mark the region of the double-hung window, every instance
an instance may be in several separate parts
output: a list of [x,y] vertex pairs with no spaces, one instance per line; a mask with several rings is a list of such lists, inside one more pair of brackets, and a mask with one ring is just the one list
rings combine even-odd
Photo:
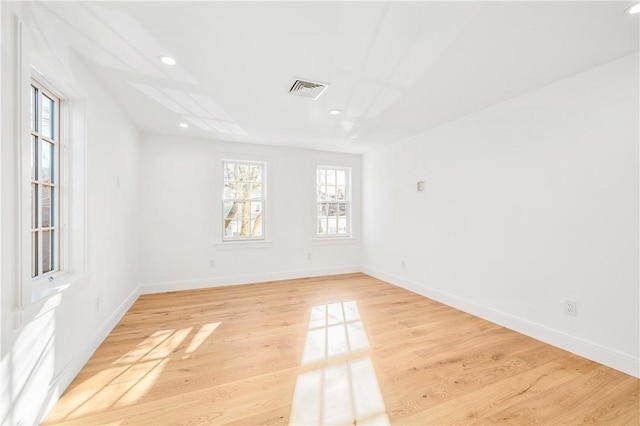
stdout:
[[60,156],[59,130],[60,126],[60,100],[42,85],[36,81],[32,80],[30,92],[30,165],[31,207],[30,211],[31,245],[31,278],[38,278],[59,270],[60,266],[60,184],[59,160]]
[[265,209],[265,185],[266,163],[245,161],[223,160],[223,240],[264,240],[265,219],[264,215]]
[[317,177],[316,181],[317,233],[317,237],[345,237],[350,236],[350,168],[318,166],[316,171]]

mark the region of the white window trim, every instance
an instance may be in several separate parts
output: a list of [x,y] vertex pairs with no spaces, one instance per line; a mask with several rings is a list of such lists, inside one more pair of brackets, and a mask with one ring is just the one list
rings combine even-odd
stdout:
[[[335,242],[339,241],[352,242],[356,241],[353,230],[352,214],[353,206],[352,196],[353,192],[353,167],[341,164],[331,164],[322,162],[314,164],[313,175],[313,195],[314,193],[313,203],[314,231],[312,241],[316,243],[323,241],[331,241]],[[346,219],[348,232],[344,234],[327,235],[318,233],[317,194],[318,185],[317,182],[317,171],[322,168],[347,171],[347,179],[346,183],[347,188],[346,195],[347,212]]]
[[[262,202],[262,235],[258,236],[226,236],[224,226],[224,217],[221,218],[220,224],[222,227],[222,236],[223,242],[228,242],[232,241],[239,242],[264,241],[266,224],[269,219],[266,214],[267,194],[267,190],[266,179],[268,172],[266,163],[261,161],[238,160],[238,159],[226,158],[222,160],[222,172],[221,181],[223,184],[222,190],[224,195],[224,180],[225,176],[224,171],[224,165],[227,163],[253,164],[262,166],[262,174],[261,179],[262,185],[260,202]],[[221,199],[221,211],[224,212],[224,205],[225,201],[224,196]]]
[[[269,200],[269,195],[272,181],[271,174],[273,159],[269,156],[248,154],[240,152],[216,152],[213,157],[215,167],[213,191],[213,196],[216,200],[214,210],[213,218],[215,225],[213,229],[214,248],[219,249],[265,248],[269,248],[275,243],[271,238],[271,227],[272,209]],[[264,184],[263,193],[263,234],[261,237],[249,238],[224,238],[224,231],[223,216],[224,166],[224,161],[235,161],[247,163],[261,163],[265,165],[263,179]]]
[[[63,109],[63,98],[51,86],[44,83],[36,76],[32,76],[31,82],[35,84],[37,91],[45,95],[50,95],[56,98],[57,104],[56,130],[58,133],[54,139],[55,147],[54,153],[56,161],[55,165],[56,169],[54,177],[54,193],[53,202],[56,218],[52,225],[56,232],[57,246],[55,253],[53,269],[51,272],[44,272],[38,276],[32,279],[33,285],[40,286],[47,282],[53,282],[61,273],[65,264],[66,258],[63,248],[65,245],[63,224],[65,223],[64,216],[66,212],[67,203],[61,191],[62,187],[62,181],[68,162],[63,160],[63,156],[65,151],[62,146],[62,134],[67,132],[61,132],[64,122],[62,115]],[[41,258],[42,246],[38,243],[39,258]],[[38,129],[38,142],[42,138]],[[26,149],[29,151],[29,157],[31,157],[30,149]]]
[[[14,111],[18,112],[14,117],[16,153],[16,206],[17,218],[16,257],[18,276],[16,280],[16,294],[13,304],[14,328],[19,328],[28,321],[45,314],[59,304],[61,293],[88,282],[87,268],[88,256],[86,238],[86,106],[76,90],[68,84],[69,79],[61,77],[59,72],[32,49],[29,31],[17,15],[13,15],[13,24],[15,55],[17,62],[15,81],[16,86]],[[31,278],[31,211],[30,200],[31,194],[30,163],[30,95],[32,78],[39,82],[60,99],[59,136],[59,218],[60,257],[58,271],[36,279]],[[71,157],[73,155],[73,165],[69,168]],[[73,226],[68,220],[73,215]],[[72,178],[74,186],[69,186]]]

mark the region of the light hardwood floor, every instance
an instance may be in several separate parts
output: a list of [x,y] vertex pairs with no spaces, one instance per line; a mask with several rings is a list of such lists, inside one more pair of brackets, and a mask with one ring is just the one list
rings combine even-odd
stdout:
[[310,423],[341,422],[349,424],[384,423],[422,425],[468,424],[639,424],[640,380],[362,274],[335,276],[141,296],[107,338],[46,418],[44,424],[287,424],[290,420]]

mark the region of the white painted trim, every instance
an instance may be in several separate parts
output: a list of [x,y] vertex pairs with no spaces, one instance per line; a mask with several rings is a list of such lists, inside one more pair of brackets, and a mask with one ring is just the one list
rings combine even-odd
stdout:
[[[140,295],[140,288],[138,287],[129,295],[96,331],[83,350],[78,352],[76,356],[66,364],[52,380],[48,388],[43,392],[42,397],[38,399],[44,403],[35,422],[38,425],[50,411],[58,400],[89,360],[94,353],[107,337],[113,329],[131,307]],[[17,424],[25,424],[22,420]]]
[[338,245],[351,244],[355,244],[360,243],[358,239],[354,237],[336,237],[330,236],[332,237],[321,237],[315,238],[311,240],[312,245],[316,246],[329,245]]
[[151,294],[175,291],[209,288],[236,285],[257,283],[280,280],[295,279],[361,272],[360,265],[352,265],[350,266],[337,267],[303,270],[298,270],[260,274],[252,274],[229,276],[204,278],[200,279],[149,283],[142,284],[140,287],[140,294]]
[[454,295],[393,274],[389,274],[367,266],[363,266],[360,271],[376,278],[455,308],[549,344],[638,378],[640,378],[640,359],[586,340],[580,339],[562,332],[530,321]]

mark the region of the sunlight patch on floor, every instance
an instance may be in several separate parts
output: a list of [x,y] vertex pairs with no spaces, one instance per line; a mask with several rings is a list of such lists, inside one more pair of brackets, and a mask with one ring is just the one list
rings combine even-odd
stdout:
[[371,359],[367,357],[309,372],[298,376],[294,392],[290,421],[290,425],[322,425],[345,424],[376,424],[389,425],[389,420],[385,412],[386,410],[373,367]]
[[183,359],[187,358],[189,354],[193,353],[197,348],[201,346],[204,341],[210,336],[221,323],[219,322],[202,325],[197,333],[193,337],[187,348],[185,350],[185,354],[188,354]]
[[301,362],[302,365],[323,362],[323,367],[297,376],[290,417],[290,425],[312,425],[357,424],[390,425],[371,358],[362,356],[345,362],[345,358],[369,348],[370,344],[355,300],[316,306],[311,309]]
[[369,344],[360,316],[357,305],[355,301],[342,302],[312,307],[302,360],[303,365],[324,360],[333,357],[367,349]]
[[[193,327],[174,330],[158,330],[120,357],[107,368],[98,371],[84,381],[69,389],[68,393],[61,398],[55,412],[51,413],[50,421],[57,422],[94,414],[113,407],[123,407],[138,403],[153,387],[174,356],[185,359],[195,352],[218,327],[221,322],[203,324],[196,332]],[[179,349],[185,341],[189,342],[183,350]]]

